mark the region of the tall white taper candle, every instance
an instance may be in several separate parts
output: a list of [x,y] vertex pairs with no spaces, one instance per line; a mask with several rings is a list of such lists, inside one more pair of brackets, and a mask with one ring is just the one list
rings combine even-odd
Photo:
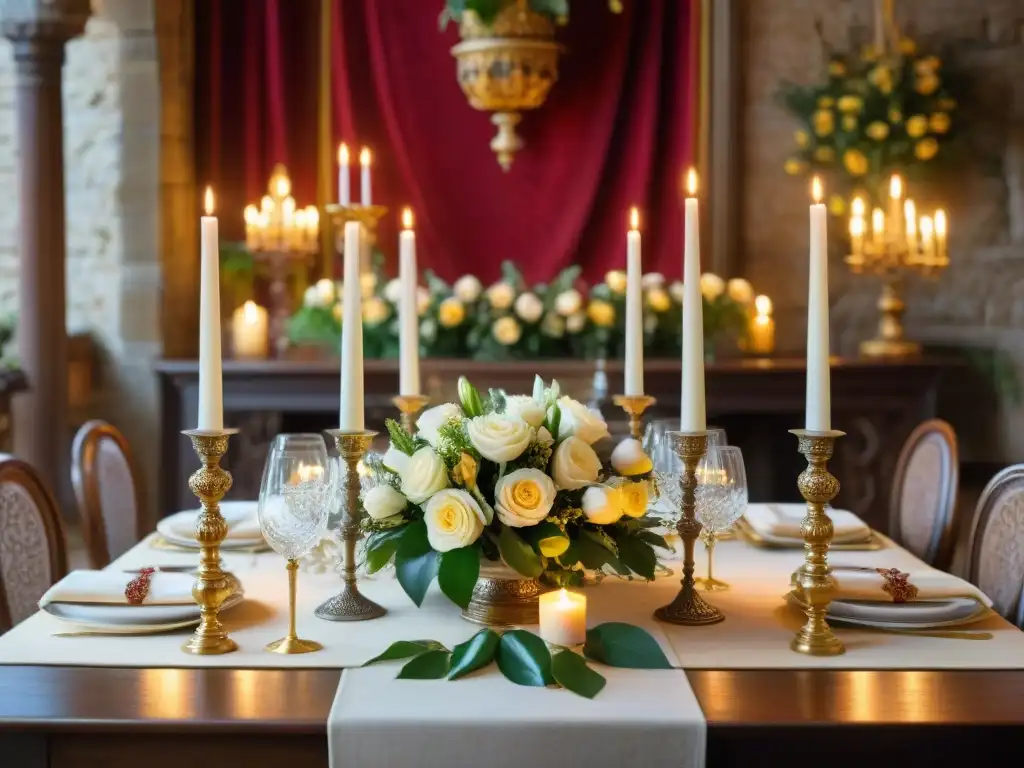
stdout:
[[347,206],[351,204],[350,176],[350,156],[348,147],[345,143],[341,143],[338,152],[339,171],[338,182],[338,201],[340,205]]
[[338,428],[349,431],[361,431],[365,428],[364,415],[363,347],[362,333],[360,265],[361,261],[361,226],[359,222],[350,221],[345,223],[344,238],[343,297],[343,310],[341,344],[341,396]]
[[212,189],[207,187],[204,201],[205,215],[201,217],[201,264],[199,366],[198,430],[223,430],[222,370],[219,277],[219,242],[218,219],[213,215],[214,201]]
[[371,160],[371,154],[369,148],[363,147],[360,153],[361,176],[360,180],[361,206],[372,206]]
[[815,201],[810,207],[810,239],[808,313],[807,319],[806,402],[805,429],[812,431],[827,431],[831,429],[830,410],[829,321],[827,254],[827,213],[820,179],[814,177],[812,184],[812,195]]
[[641,236],[639,229],[639,213],[637,207],[632,207],[630,214],[629,229],[627,233],[627,280],[625,328],[624,394],[628,396],[644,395],[643,344],[644,340],[642,278]]
[[690,169],[687,176],[687,196],[685,200],[684,283],[684,292],[682,312],[682,387],[680,429],[686,433],[706,430],[704,357],[703,346],[703,306],[700,282],[699,211],[696,195],[697,180],[695,171]]
[[403,210],[399,245],[400,259],[399,271],[400,289],[399,319],[400,323],[400,395],[420,395],[419,344],[419,334],[417,298],[418,278],[415,233],[413,229],[413,218],[411,209],[407,208]]

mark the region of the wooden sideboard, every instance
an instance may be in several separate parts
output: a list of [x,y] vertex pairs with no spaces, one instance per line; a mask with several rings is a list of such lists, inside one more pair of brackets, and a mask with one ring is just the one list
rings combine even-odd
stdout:
[[[906,436],[919,421],[935,415],[938,387],[943,374],[958,366],[954,361],[931,359],[900,363],[835,359],[832,370],[833,427],[846,431],[830,467],[843,484],[835,506],[854,510],[879,530],[886,530],[889,489],[896,458]],[[706,385],[709,423],[725,428],[730,442],[744,448],[752,500],[799,500],[795,478],[805,465],[788,430],[804,424],[805,369],[803,359],[767,360],[732,360],[708,365]],[[229,361],[224,362],[224,407],[226,424],[242,430],[232,441],[225,463],[236,477],[232,497],[256,498],[268,444],[278,432],[317,431],[336,425],[340,386],[336,360]],[[622,390],[622,364],[612,361],[600,370],[594,362],[578,360],[508,363],[426,359],[422,369],[425,392],[435,404],[453,398],[458,377],[466,374],[479,388],[500,387],[512,392],[530,392],[534,374],[559,380],[565,392],[601,408],[614,433],[625,434],[627,422],[610,397]],[[196,505],[186,481],[198,464],[188,441],[180,432],[196,425],[198,400],[198,363],[190,360],[165,360],[158,363],[162,403],[162,471],[160,479],[162,514]],[[390,401],[399,384],[396,361],[366,361],[365,384],[368,429],[382,429],[384,419],[396,412]],[[650,418],[679,416],[680,364],[673,360],[653,360],[645,364],[646,391],[658,399]]]

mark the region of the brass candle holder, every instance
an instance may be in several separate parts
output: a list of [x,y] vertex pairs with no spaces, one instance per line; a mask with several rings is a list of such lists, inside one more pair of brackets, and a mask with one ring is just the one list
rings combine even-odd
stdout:
[[623,409],[629,417],[630,433],[632,438],[640,440],[642,435],[641,427],[643,413],[656,402],[656,398],[646,395],[627,395],[622,394],[613,396],[613,403]]
[[338,450],[347,467],[345,513],[341,529],[344,548],[343,588],[341,592],[321,604],[315,611],[315,615],[322,619],[333,621],[360,621],[378,618],[386,614],[386,609],[361,594],[357,582],[356,547],[359,536],[359,527],[361,516],[359,462],[368,449],[377,432],[366,430],[359,431],[329,430],[328,434],[334,438]]
[[429,401],[428,397],[418,394],[412,395],[399,395],[393,398],[392,402],[399,410],[401,414],[401,424],[403,429],[410,435],[414,434],[416,418]]
[[238,587],[221,568],[220,546],[226,536],[228,528],[220,510],[220,501],[232,485],[232,475],[219,465],[228,448],[229,436],[238,433],[238,429],[204,430],[185,430],[202,465],[189,479],[189,487],[199,499],[202,507],[195,529],[195,537],[200,546],[200,562],[192,592],[194,598],[200,609],[200,623],[189,640],[182,648],[186,653],[197,655],[218,655],[236,651],[237,645],[228,635],[219,619],[219,609],[224,602]]
[[798,477],[798,487],[807,504],[807,514],[801,523],[805,553],[804,563],[794,575],[793,581],[803,604],[807,620],[791,642],[790,647],[796,652],[819,656],[832,656],[844,653],[845,648],[824,619],[835,588],[827,560],[828,549],[834,533],[833,523],[825,511],[825,506],[839,493],[840,483],[826,468],[826,463],[833,453],[835,441],[846,433],[837,430],[819,431],[796,429],[791,431],[799,440],[799,452],[807,458],[808,466]]
[[702,529],[702,524],[695,518],[696,471],[698,464],[707,451],[708,435],[707,430],[691,432],[669,432],[676,451],[684,466],[680,482],[682,493],[682,514],[677,525],[677,531],[684,544],[683,574],[680,591],[671,603],[655,610],[655,619],[669,623],[691,626],[709,625],[723,621],[725,616],[719,609],[706,602],[697,592],[694,579],[694,553],[695,543]]
[[361,255],[361,271],[366,272],[371,268],[370,255],[377,241],[377,231],[380,220],[386,215],[389,210],[387,206],[379,205],[364,206],[359,204],[340,205],[335,203],[326,205],[325,210],[331,220],[334,230],[335,249],[339,253],[343,252],[345,224],[350,221],[357,221],[362,224],[365,231],[363,242],[364,251]]

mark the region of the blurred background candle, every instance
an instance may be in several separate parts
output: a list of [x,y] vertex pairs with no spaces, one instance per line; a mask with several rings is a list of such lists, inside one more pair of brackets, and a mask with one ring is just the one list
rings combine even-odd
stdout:
[[829,321],[827,254],[827,210],[823,200],[823,190],[819,177],[814,177],[812,184],[812,195],[814,202],[810,207],[809,283],[808,294],[805,428],[810,431],[827,431],[831,429],[830,414]]
[[223,430],[222,371],[219,275],[219,221],[214,215],[214,196],[211,188],[207,187],[204,201],[205,215],[201,217],[201,258],[199,368],[198,429],[216,431]]
[[687,176],[687,194],[685,204],[684,279],[684,294],[682,312],[682,385],[680,430],[686,432],[704,431],[706,427],[703,345],[703,303],[700,282],[699,213],[696,195],[697,179],[695,169],[690,169]]
[[624,394],[628,396],[644,395],[643,352],[644,341],[642,277],[641,238],[639,228],[639,210],[634,206],[630,212],[629,229],[627,233],[627,282],[625,328]]
[[749,337],[748,352],[757,355],[769,355],[773,353],[775,341],[775,324],[772,316],[772,303],[769,297],[765,295],[758,295],[754,302],[755,314],[751,320],[749,331]]
[[371,153],[368,148],[363,147],[360,153],[361,179],[360,181],[361,205],[366,206],[372,205],[372,196],[371,173]]
[[235,358],[266,358],[268,351],[268,311],[251,300],[245,302],[243,306],[235,310],[232,317],[232,337]]
[[339,429],[356,433],[365,429],[364,412],[363,352],[360,266],[361,260],[361,223],[349,220],[344,226],[343,311],[341,341],[341,395],[339,415]]
[[340,205],[345,206],[349,206],[351,201],[350,180],[350,156],[348,147],[345,143],[341,143],[338,152],[339,173],[338,180],[338,200]]
[[556,592],[548,592],[539,597],[540,635],[544,641],[553,645],[566,646],[574,646],[584,644],[586,640],[586,597],[580,594],[561,589]]
[[400,260],[399,270],[400,288],[399,319],[400,339],[400,395],[420,395],[419,346],[419,324],[417,300],[418,277],[415,233],[413,229],[413,216],[410,208],[404,208],[402,215],[402,227],[399,244]]

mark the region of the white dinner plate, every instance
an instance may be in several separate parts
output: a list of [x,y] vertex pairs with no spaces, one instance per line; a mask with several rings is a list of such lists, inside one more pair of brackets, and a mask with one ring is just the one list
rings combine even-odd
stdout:
[[[156,527],[158,533],[168,542],[180,547],[199,550],[199,546],[193,536],[193,532],[198,510],[186,510],[174,514],[160,520]],[[256,515],[257,501],[227,501],[221,503],[221,512],[229,526],[242,520]],[[260,546],[265,543],[262,534],[249,537],[227,537],[221,544],[221,549],[247,549]]]
[[[829,605],[827,620],[842,624],[887,629],[922,630],[967,625],[988,617],[992,613],[988,607],[972,598],[952,598],[932,601],[915,601],[908,603],[897,603],[878,601],[832,601]],[[802,608],[804,604],[791,592],[786,596],[790,602]]]
[[[102,628],[119,629],[129,631],[144,628],[178,625],[185,626],[192,622],[199,622],[200,610],[198,604],[166,605],[106,605],[75,603],[54,603],[48,604],[40,609],[60,620],[92,628]],[[219,610],[224,611],[238,604],[245,596],[241,593],[235,593],[226,599]]]

